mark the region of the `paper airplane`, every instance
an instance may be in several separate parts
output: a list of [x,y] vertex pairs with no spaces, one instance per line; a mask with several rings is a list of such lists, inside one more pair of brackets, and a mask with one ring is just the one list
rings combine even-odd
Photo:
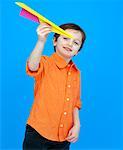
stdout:
[[35,22],[39,23],[44,22],[48,24],[52,27],[52,32],[56,32],[55,33],[63,35],[69,38],[75,38],[73,36],[58,26],[43,16],[34,10],[29,7],[25,4],[20,2],[14,2],[23,9],[21,10],[20,15],[21,16],[22,16],[29,19],[34,21]]

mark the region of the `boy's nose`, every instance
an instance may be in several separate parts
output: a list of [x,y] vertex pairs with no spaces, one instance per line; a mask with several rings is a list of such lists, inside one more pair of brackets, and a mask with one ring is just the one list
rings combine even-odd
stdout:
[[74,45],[73,44],[72,40],[71,42],[70,40],[68,44],[70,45],[68,46],[70,46]]

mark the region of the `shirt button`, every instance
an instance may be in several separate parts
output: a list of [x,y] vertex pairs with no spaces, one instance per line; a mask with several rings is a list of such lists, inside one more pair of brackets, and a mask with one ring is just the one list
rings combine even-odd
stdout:
[[64,115],[68,114],[66,113],[68,112],[64,112]]
[[72,85],[68,85],[69,89],[71,86]]
[[68,101],[71,99],[67,98],[67,102]]
[[71,72],[68,72],[68,75],[71,75]]
[[60,124],[60,127],[63,127],[63,124]]

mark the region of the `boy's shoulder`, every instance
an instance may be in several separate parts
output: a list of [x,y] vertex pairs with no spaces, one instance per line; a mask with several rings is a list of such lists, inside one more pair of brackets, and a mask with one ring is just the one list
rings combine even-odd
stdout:
[[44,62],[48,62],[50,58],[50,56],[45,55],[41,55],[41,61]]
[[42,55],[40,61],[41,62],[43,62],[45,64],[50,64],[51,66],[52,62],[51,56],[46,55]]
[[49,59],[49,56],[45,55],[41,55],[41,58],[45,59]]
[[41,58],[48,60],[49,59],[53,56],[53,54],[49,55],[44,55],[46,54],[42,55],[41,54]]

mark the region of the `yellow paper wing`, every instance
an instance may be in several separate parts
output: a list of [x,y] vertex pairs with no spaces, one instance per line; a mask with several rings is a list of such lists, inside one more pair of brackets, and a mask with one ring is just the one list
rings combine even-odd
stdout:
[[69,38],[75,38],[70,34],[68,33],[64,30],[49,20],[34,10],[29,7],[25,4],[20,2],[15,2],[16,4],[30,13],[37,17],[38,17],[39,21],[42,22],[48,23],[48,24],[52,26],[52,32],[54,32],[65,36]]

